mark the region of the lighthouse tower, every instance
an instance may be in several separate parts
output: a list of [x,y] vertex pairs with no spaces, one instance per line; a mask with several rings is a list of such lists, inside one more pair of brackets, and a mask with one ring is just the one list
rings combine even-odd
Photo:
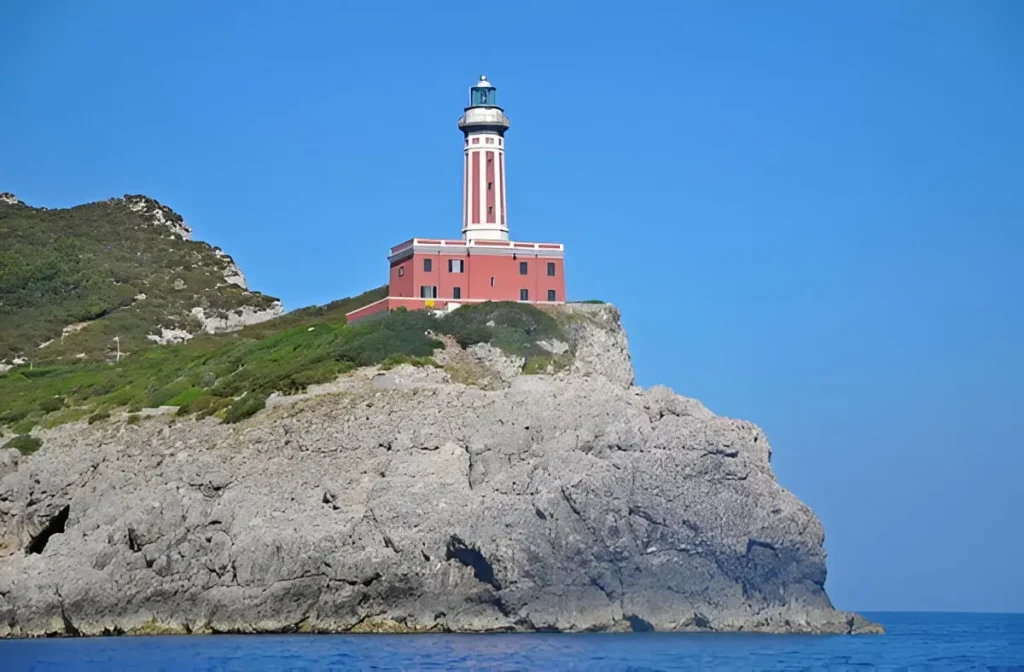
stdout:
[[508,240],[504,159],[504,135],[511,123],[497,103],[496,88],[482,75],[479,81],[470,88],[470,101],[458,123],[465,136],[464,184],[462,232],[464,240]]
[[348,323],[384,315],[396,309],[450,311],[467,304],[487,302],[510,301],[546,306],[560,305],[566,302],[564,245],[560,243],[515,241],[509,239],[506,206],[504,136],[511,123],[497,103],[495,87],[484,76],[471,88],[469,103],[457,124],[464,134],[464,184],[461,239],[415,237],[389,248],[388,296],[346,313]]

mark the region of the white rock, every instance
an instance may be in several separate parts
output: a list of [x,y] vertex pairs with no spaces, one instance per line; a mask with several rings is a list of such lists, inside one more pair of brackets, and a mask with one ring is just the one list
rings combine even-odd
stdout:
[[192,229],[183,221],[172,221],[168,216],[173,212],[168,208],[157,204],[144,198],[135,196],[126,198],[125,202],[132,211],[148,215],[154,225],[163,226],[169,229],[172,234],[178,236],[184,240],[191,240]]
[[260,323],[283,315],[285,311],[281,302],[275,301],[269,308],[263,309],[246,306],[213,315],[207,315],[205,310],[201,307],[195,307],[191,309],[191,315],[201,323],[204,331],[211,334],[234,331],[244,327]]
[[175,343],[181,343],[191,339],[195,335],[183,329],[161,327],[159,334],[147,334],[146,338],[159,344],[163,345]]

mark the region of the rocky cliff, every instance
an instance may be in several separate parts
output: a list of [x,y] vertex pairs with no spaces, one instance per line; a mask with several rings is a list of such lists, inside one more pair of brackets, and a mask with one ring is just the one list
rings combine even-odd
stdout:
[[273,396],[264,411],[237,425],[156,414],[132,425],[123,416],[42,431],[43,448],[27,458],[9,450],[0,460],[0,632],[7,636],[114,633],[315,631],[690,630],[868,633],[878,628],[855,615],[834,610],[823,588],[826,573],[822,526],[814,513],[774,480],[767,437],[756,425],[719,416],[664,387],[635,388],[625,337],[613,307],[572,305],[575,360],[566,371],[526,376],[498,350],[482,344],[463,351],[454,343],[436,357],[462,368],[363,368],[293,397]]

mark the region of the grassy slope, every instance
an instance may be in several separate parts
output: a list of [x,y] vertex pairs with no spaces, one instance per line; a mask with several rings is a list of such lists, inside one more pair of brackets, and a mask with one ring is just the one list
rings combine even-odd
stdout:
[[179,413],[217,414],[228,421],[241,419],[259,410],[270,392],[296,393],[315,383],[326,382],[355,367],[408,361],[420,364],[432,363],[429,357],[440,343],[425,336],[426,330],[452,335],[464,346],[487,341],[506,351],[526,357],[526,370],[539,371],[549,362],[565,364],[565,357],[556,360],[536,344],[543,339],[569,340],[564,330],[552,315],[528,305],[513,303],[489,303],[466,306],[440,318],[421,311],[395,311],[385,318],[347,326],[343,314],[386,295],[386,286],[323,306],[298,310],[276,319],[230,334],[198,337],[184,344],[151,348],[128,357],[116,365],[83,362],[13,370],[0,377],[0,426],[22,435],[36,426],[51,426],[88,416],[101,417],[115,407],[135,409],[165,405],[179,406]]
[[[114,352],[113,336],[120,337],[122,351],[135,352],[154,346],[145,334],[158,332],[157,327],[183,327],[194,333],[198,326],[188,312],[194,307],[203,307],[208,314],[244,306],[264,308],[275,302],[273,298],[224,284],[224,271],[232,262],[226,255],[218,256],[212,246],[174,236],[166,225],[153,223],[151,215],[133,211],[122,198],[64,209],[33,208],[23,204],[0,204],[0,360],[23,356],[35,363],[70,361],[82,352],[88,359],[107,360]],[[149,210],[160,210],[168,220],[181,221],[180,216],[151,199],[145,199]],[[61,339],[62,327],[88,320],[89,326]],[[184,289],[173,289],[177,279],[184,281]],[[37,346],[52,339],[53,343],[41,349]]]

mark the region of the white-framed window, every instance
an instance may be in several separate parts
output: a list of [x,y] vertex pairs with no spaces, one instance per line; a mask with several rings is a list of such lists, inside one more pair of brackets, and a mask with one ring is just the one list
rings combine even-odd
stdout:
[[420,298],[429,299],[437,299],[437,286],[420,286]]
[[460,259],[448,259],[448,269],[449,273],[464,273],[464,260]]

